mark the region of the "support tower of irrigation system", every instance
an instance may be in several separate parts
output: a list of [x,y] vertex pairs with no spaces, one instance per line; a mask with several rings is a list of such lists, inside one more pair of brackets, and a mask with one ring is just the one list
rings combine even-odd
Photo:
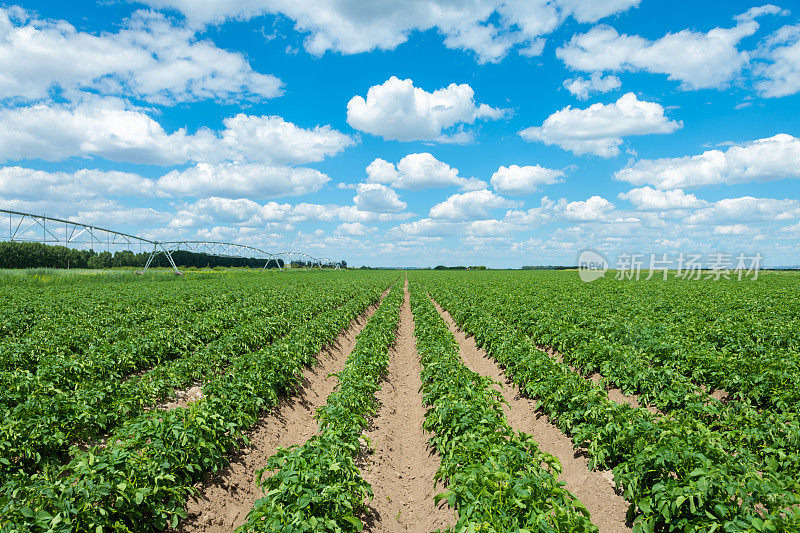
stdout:
[[0,209],[0,214],[8,217],[8,235],[0,234],[0,240],[15,242],[34,242],[87,249],[103,248],[107,251],[123,249],[134,251],[137,247],[139,253],[151,251],[142,273],[146,272],[157,255],[163,253],[176,274],[181,275],[172,255],[176,250],[229,258],[252,259],[265,260],[264,271],[268,266],[270,261],[274,261],[278,269],[283,270],[281,263],[289,268],[298,265],[322,268],[326,266],[339,269],[341,264],[329,258],[317,258],[301,252],[287,252],[271,253],[249,245],[212,241],[158,241],[75,221],[4,209]]

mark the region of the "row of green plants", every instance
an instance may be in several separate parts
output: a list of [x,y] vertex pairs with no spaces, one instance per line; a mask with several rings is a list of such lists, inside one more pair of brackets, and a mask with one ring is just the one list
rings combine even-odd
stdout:
[[[256,287],[265,287],[264,277],[246,276],[210,281],[203,279],[144,278],[140,276],[115,276],[81,275],[61,278],[48,285],[0,284],[0,316],[3,324],[15,324],[7,336],[0,337],[0,370],[19,367],[35,372],[40,360],[50,355],[59,354],[82,355],[98,342],[108,343],[123,340],[136,333],[140,325],[155,318],[162,318],[160,311],[172,311],[172,315],[193,310],[201,310],[213,304],[215,299],[224,297],[234,301],[247,298]],[[273,276],[268,286],[289,285],[288,280]]]
[[[501,365],[512,380],[566,433],[571,436],[576,447],[585,447],[594,467],[613,468],[615,482],[631,505],[628,518],[635,520],[635,531],[676,531],[717,529],[721,531],[791,531],[800,527],[797,487],[786,486],[786,479],[771,472],[760,472],[753,454],[745,451],[733,456],[727,451],[725,435],[694,419],[654,416],[645,410],[610,401],[604,390],[547,355],[524,333],[500,319],[485,291],[429,280],[426,287],[464,330],[473,335],[478,343]],[[517,315],[525,311],[525,302],[516,304]]]
[[[548,307],[536,295],[538,290],[529,288],[522,294],[518,287],[509,283],[481,290],[483,297],[487,296],[492,313],[525,334],[543,348],[555,348],[566,363],[576,368],[586,377],[598,371],[603,377],[603,384],[618,387],[624,393],[638,395],[639,401],[674,416],[698,421],[722,435],[729,453],[738,455],[743,448],[755,456],[759,471],[770,471],[777,477],[783,476],[790,487],[800,475],[800,423],[795,409],[761,409],[749,398],[723,402],[716,399],[684,373],[653,358],[641,344],[628,343],[625,336],[611,334],[617,329],[604,327],[592,320],[577,320],[570,318],[567,311],[558,314],[544,311]],[[789,395],[795,386],[787,381],[782,388]],[[612,322],[627,315],[621,312],[608,318]],[[672,338],[672,346],[683,342]],[[609,300],[616,300],[611,292]],[[653,348],[652,342],[645,346]]]
[[299,385],[303,368],[316,362],[316,356],[325,346],[330,345],[344,328],[370,305],[377,301],[388,280],[374,277],[372,286],[339,308],[321,312],[312,320],[296,327],[278,341],[237,357],[230,365],[203,385],[203,398],[186,406],[166,411],[150,410],[126,420],[110,434],[105,444],[76,454],[69,463],[57,470],[30,475],[16,475],[3,486],[0,496],[0,525],[11,531],[153,531],[176,525],[185,514],[185,501],[206,472],[213,472],[227,464],[231,452],[247,442],[247,430],[255,425],[263,411],[275,405],[279,397]]
[[444,321],[423,291],[415,285],[411,298],[417,349],[421,358],[424,400],[428,406],[424,427],[433,434],[431,442],[441,457],[441,465],[436,474],[436,480],[446,483],[447,491],[437,496],[437,501],[444,499],[458,511],[458,521],[454,528],[456,532],[486,531],[491,532],[532,531],[553,532],[582,532],[597,531],[585,507],[559,481],[561,466],[557,458],[541,450],[529,434],[513,431],[502,412],[503,397],[494,389],[492,380],[469,370],[460,360],[458,344]]
[[797,280],[796,276],[764,275],[756,281],[738,282],[733,280],[685,282],[677,280],[641,282],[624,282],[605,280],[590,284],[581,283],[575,274],[550,275],[527,282],[520,276],[507,275],[484,279],[482,284],[504,301],[525,304],[526,319],[531,330],[544,334],[556,330],[563,350],[567,351],[571,344],[583,342],[587,337],[628,346],[651,364],[666,367],[708,390],[723,389],[734,400],[747,402],[760,409],[794,412],[800,399],[800,319],[800,301],[797,297]]
[[[317,290],[294,291],[291,306],[266,306],[264,301],[252,310],[233,315],[237,327],[221,331],[221,336],[177,358],[163,361],[143,374],[122,379],[100,375],[96,379],[84,382],[75,390],[41,389],[34,391],[27,400],[6,411],[0,429],[0,450],[6,460],[0,460],[0,483],[16,472],[30,473],[59,467],[68,458],[71,446],[92,441],[125,421],[194,382],[203,382],[226,368],[234,359],[274,341],[322,311],[337,307],[354,296],[354,289],[350,287],[340,292],[326,292],[321,296]],[[195,315],[188,320],[201,321],[205,316]]]
[[390,349],[394,342],[399,320],[399,309],[404,299],[404,289],[397,283],[359,335],[342,371],[337,375],[338,383],[316,415],[321,430],[302,445],[280,449],[257,474],[259,484],[266,495],[257,501],[248,515],[247,521],[236,531],[305,532],[346,532],[361,531],[364,526],[361,518],[366,511],[365,502],[373,496],[371,486],[361,475],[356,460],[362,451],[362,433],[378,408],[375,396],[387,371]]

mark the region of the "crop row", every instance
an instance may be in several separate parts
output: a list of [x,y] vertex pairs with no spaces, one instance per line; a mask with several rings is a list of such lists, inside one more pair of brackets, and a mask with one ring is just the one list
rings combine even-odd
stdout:
[[760,409],[793,411],[800,400],[800,363],[800,309],[797,302],[786,298],[781,277],[773,276],[751,284],[731,283],[681,284],[675,281],[643,283],[608,283],[588,286],[576,280],[524,285],[517,280],[499,279],[486,288],[495,301],[520,304],[530,329],[545,337],[554,330],[558,338],[549,344],[567,352],[572,344],[594,339],[597,346],[610,343],[625,347],[650,364],[662,366],[709,390],[722,389],[733,399],[749,403]]
[[334,532],[360,531],[364,528],[359,516],[365,511],[364,501],[372,496],[371,486],[362,477],[355,461],[361,450],[361,434],[378,407],[375,396],[386,373],[390,347],[394,344],[399,318],[399,309],[404,297],[402,286],[394,287],[357,338],[355,347],[349,355],[335,390],[316,414],[321,430],[300,446],[281,449],[269,459],[266,467],[258,472],[258,482],[266,494],[252,508],[245,523],[238,531]]
[[293,329],[281,340],[236,358],[228,368],[205,383],[201,400],[167,411],[151,410],[131,418],[112,432],[106,444],[78,454],[59,471],[16,477],[6,483],[0,496],[0,524],[10,525],[12,531],[94,531],[100,528],[117,531],[159,530],[170,524],[175,525],[185,513],[186,498],[205,472],[217,470],[226,464],[229,453],[246,441],[246,431],[257,422],[260,412],[275,405],[280,394],[297,386],[303,367],[314,363],[318,352],[333,341],[340,332],[370,304],[376,301],[382,289],[377,278],[370,289],[341,307],[318,314],[314,319]]
[[[201,280],[186,280],[185,285],[157,283],[143,291],[140,283],[104,283],[100,276],[94,276],[86,285],[54,283],[52,287],[15,286],[10,306],[0,305],[0,314],[11,314],[18,325],[13,334],[0,339],[0,370],[19,368],[35,373],[41,363],[47,364],[48,359],[78,355],[91,357],[94,346],[105,346],[137,336],[143,326],[152,327],[149,322],[168,324],[170,320],[188,313],[195,314],[205,309],[217,307],[221,310],[232,304],[250,299],[255,288],[264,282],[252,279],[234,284],[229,280],[203,286]],[[278,284],[285,284],[285,280],[278,280]]]
[[[72,445],[90,440],[115,427],[128,418],[139,414],[170,393],[195,381],[204,381],[214,373],[222,370],[235,358],[267,344],[284,335],[292,328],[304,322],[323,310],[339,306],[352,295],[352,290],[321,296],[315,291],[295,292],[292,305],[257,309],[252,317],[243,317],[237,327],[226,330],[216,339],[179,358],[162,362],[143,375],[124,380],[100,377],[73,391],[45,389],[36,390],[27,400],[6,412],[0,430],[0,445],[5,461],[0,460],[0,477],[2,481],[15,472],[30,473],[46,468],[58,468]],[[195,320],[204,318],[196,315]]]
[[437,498],[446,498],[450,506],[458,510],[459,517],[455,531],[562,531],[581,532],[598,530],[590,521],[588,510],[558,481],[562,466],[556,458],[542,451],[530,435],[513,431],[502,412],[502,397],[493,389],[491,380],[467,369],[460,360],[458,345],[445,323],[423,291],[415,286],[411,299],[417,348],[421,358],[424,400],[429,406],[423,426],[434,434],[431,441],[442,459],[436,478],[447,482],[448,490]]
[[[699,422],[719,432],[729,453],[737,455],[744,450],[754,455],[759,471],[769,471],[778,477],[784,477],[789,490],[795,486],[800,470],[800,422],[793,411],[758,409],[748,401],[737,400],[724,403],[714,398],[683,373],[654,359],[640,347],[626,343],[625,338],[608,333],[609,328],[597,329],[601,326],[591,321],[565,319],[565,314],[545,313],[532,298],[519,297],[516,301],[509,300],[507,292],[520,296],[514,291],[507,291],[494,287],[487,305],[492,314],[526,335],[538,345],[557,349],[564,362],[580,370],[584,376],[600,372],[604,378],[603,383],[618,387],[625,393],[639,395],[639,401],[677,417]],[[786,394],[790,394],[794,386],[788,382],[781,385]],[[489,288],[480,292],[484,298]],[[674,338],[672,344],[679,344]]]
[[730,455],[726,449],[724,436],[701,423],[682,418],[656,417],[644,410],[611,402],[603,390],[544,353],[524,334],[497,318],[493,310],[486,309],[486,294],[468,293],[461,286],[457,292],[441,283],[427,283],[426,287],[464,330],[472,335],[505,370],[526,395],[537,400],[539,408],[572,437],[576,445],[585,447],[595,466],[614,469],[615,481],[632,505],[628,516],[635,521],[637,531],[678,530],[705,530],[713,523],[723,530],[786,531],[800,526],[797,495],[769,472],[758,473],[751,454]]

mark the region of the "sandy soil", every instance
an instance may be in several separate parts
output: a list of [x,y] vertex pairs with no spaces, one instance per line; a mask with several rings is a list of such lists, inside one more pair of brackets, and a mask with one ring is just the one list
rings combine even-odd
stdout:
[[372,443],[374,452],[363,457],[361,469],[364,477],[373,487],[374,497],[370,505],[370,515],[365,521],[369,532],[429,531],[453,525],[456,520],[454,511],[443,500],[438,508],[434,503],[434,496],[445,489],[440,485],[434,488],[434,475],[440,463],[439,456],[426,444],[430,435],[422,429],[425,412],[421,391],[420,366],[413,333],[414,325],[407,286],[405,299],[401,312],[397,342],[390,355],[387,379],[376,396],[381,406],[366,435]]
[[190,499],[187,506],[188,518],[179,524],[178,531],[187,532],[230,532],[243,523],[256,500],[263,496],[262,489],[255,484],[255,472],[266,465],[268,458],[274,454],[278,446],[288,447],[301,444],[318,431],[318,426],[313,417],[318,407],[323,406],[337,382],[336,377],[329,374],[343,370],[347,358],[355,345],[355,340],[377,308],[373,306],[352,323],[348,329],[337,339],[332,347],[323,351],[318,357],[319,365],[304,371],[300,391],[295,395],[280,402],[274,410],[263,417],[250,435],[251,443],[233,458],[231,464],[202,485],[198,496]]
[[201,386],[198,384],[195,385],[185,390],[178,391],[172,399],[162,403],[157,406],[157,409],[164,410],[170,410],[181,407],[187,407],[189,403],[199,400],[203,395]]
[[580,452],[575,451],[571,440],[556,426],[550,423],[545,415],[537,412],[535,402],[520,395],[517,387],[507,379],[500,367],[482,350],[478,348],[473,338],[465,335],[455,324],[450,315],[434,302],[458,341],[463,361],[470,369],[482,375],[487,376],[503,384],[499,389],[509,405],[504,407],[505,414],[510,425],[516,430],[530,434],[540,444],[540,449],[557,457],[561,463],[563,470],[560,480],[565,481],[567,489],[581,501],[590,512],[592,521],[602,533],[630,531],[625,519],[629,503],[614,491],[612,473],[608,471],[594,471],[589,468],[587,461]]
[[[605,386],[605,390],[609,399],[616,403],[626,404],[632,407],[645,409],[655,415],[661,415],[660,411],[655,407],[651,405],[646,406],[641,404],[637,395],[631,395],[623,393],[621,389],[611,386]],[[553,349],[540,347],[545,353],[562,363],[564,362],[562,355]],[[588,379],[599,385],[603,377],[600,373],[594,373]],[[568,365],[571,370],[576,373],[580,373],[575,367]]]

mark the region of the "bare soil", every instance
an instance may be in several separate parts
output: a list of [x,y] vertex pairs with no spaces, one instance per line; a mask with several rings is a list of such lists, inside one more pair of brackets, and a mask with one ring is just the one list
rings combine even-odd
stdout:
[[460,348],[461,357],[468,368],[501,383],[498,387],[503,397],[508,403],[504,410],[509,423],[514,429],[531,435],[540,444],[540,449],[557,457],[561,464],[563,470],[559,479],[566,483],[566,488],[581,501],[590,513],[592,521],[602,533],[631,531],[626,522],[626,514],[629,504],[624,498],[616,493],[613,484],[613,474],[609,471],[594,471],[589,468],[587,460],[580,451],[575,451],[571,439],[556,426],[550,423],[546,415],[537,412],[536,401],[521,396],[517,387],[505,375],[501,369],[482,349],[478,348],[473,338],[465,335],[456,325],[450,315],[435,302],[434,303],[455,336]]
[[374,497],[370,505],[370,514],[365,521],[370,532],[430,531],[451,526],[456,522],[455,513],[443,500],[438,507],[434,503],[434,496],[445,488],[434,484],[434,475],[440,463],[438,455],[427,445],[430,435],[422,429],[425,413],[421,391],[420,364],[415,346],[413,318],[409,303],[409,295],[406,283],[405,300],[401,309],[397,342],[391,352],[387,379],[375,397],[381,405],[366,435],[374,450],[362,457],[361,471],[365,479],[372,485]]
[[[603,387],[609,399],[615,403],[626,404],[634,408],[643,408],[655,415],[663,415],[656,407],[650,405],[643,405],[639,400],[638,395],[632,395],[623,393],[621,389],[611,386]],[[564,363],[562,355],[552,348],[539,347],[547,354],[559,362]],[[599,385],[603,377],[600,373],[594,373],[588,379]],[[570,365],[568,365],[571,370],[576,373],[580,373],[577,369]]]
[[200,384],[196,384],[191,387],[177,392],[173,398],[158,405],[156,408],[162,410],[170,410],[178,408],[185,408],[191,403],[196,401],[203,397],[202,388]]
[[275,453],[278,446],[287,447],[301,444],[319,431],[314,415],[316,410],[324,404],[337,383],[337,378],[331,374],[343,370],[347,357],[355,346],[356,338],[378,307],[373,306],[354,321],[346,331],[339,336],[332,346],[318,354],[318,365],[303,372],[301,387],[297,394],[283,399],[275,409],[263,417],[249,435],[250,445],[239,452],[232,460],[230,465],[212,477],[199,488],[199,494],[188,501],[187,507],[188,517],[179,524],[178,532],[230,532],[243,523],[257,499],[263,496],[261,488],[256,485],[256,471],[265,467],[268,459]]

